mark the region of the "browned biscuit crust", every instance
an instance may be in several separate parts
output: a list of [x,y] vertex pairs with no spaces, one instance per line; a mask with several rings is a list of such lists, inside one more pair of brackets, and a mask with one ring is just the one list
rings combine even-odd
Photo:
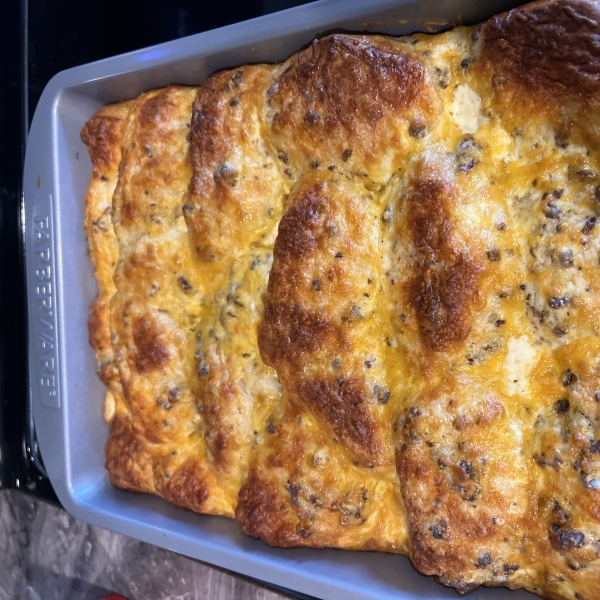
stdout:
[[90,311],[90,336],[109,390],[106,403],[111,430],[106,452],[111,481],[119,487],[158,494],[179,507],[235,517],[245,532],[276,546],[334,547],[404,553],[423,572],[464,594],[480,585],[524,588],[550,599],[595,599],[600,570],[600,230],[597,224],[600,183],[600,28],[596,0],[557,0],[534,3],[496,17],[479,27],[400,38],[336,35],[320,39],[282,64],[245,66],[212,75],[199,90],[174,86],[149,92],[131,103],[104,108],[81,133],[94,162],[86,209],[86,229],[101,293]]

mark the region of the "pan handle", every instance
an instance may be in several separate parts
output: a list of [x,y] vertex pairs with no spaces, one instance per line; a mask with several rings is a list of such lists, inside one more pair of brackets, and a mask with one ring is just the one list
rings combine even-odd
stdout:
[[64,466],[67,439],[63,368],[64,334],[62,312],[62,265],[65,249],[60,246],[59,191],[56,176],[56,137],[54,133],[58,98],[65,83],[61,74],[54,77],[46,87],[36,109],[27,143],[23,179],[24,205],[25,275],[27,287],[28,327],[29,391],[39,448],[52,485],[64,507],[69,507],[69,485]]
[[33,195],[26,208],[26,241],[30,344],[30,378],[33,401],[47,408],[59,409],[61,405],[60,399],[59,336],[57,313],[56,260],[55,244],[56,232],[54,225],[53,196],[49,193],[38,193]]

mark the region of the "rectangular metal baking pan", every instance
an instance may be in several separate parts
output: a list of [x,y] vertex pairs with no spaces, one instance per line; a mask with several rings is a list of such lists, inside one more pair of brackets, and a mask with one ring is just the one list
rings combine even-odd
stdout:
[[[199,85],[213,71],[246,63],[282,61],[317,36],[339,30],[399,34],[440,29],[444,23],[476,23],[520,3],[508,0],[323,0],[315,3],[64,71],[50,80],[37,107],[28,142],[24,174],[26,209],[26,272],[28,290],[30,389],[41,450],[53,487],[67,510],[80,519],[234,571],[321,598],[368,599],[456,598],[456,593],[417,573],[405,557],[379,553],[300,549],[280,550],[245,536],[232,520],[198,515],[172,506],[158,498],[121,492],[110,485],[104,468],[103,447],[108,433],[102,419],[103,387],[95,373],[95,359],[87,339],[87,310],[97,291],[87,253],[83,227],[84,195],[92,167],[78,133],[88,118],[105,103],[132,98],[149,89],[174,83]],[[484,589],[473,595],[484,600],[524,600],[534,597],[524,592]]]

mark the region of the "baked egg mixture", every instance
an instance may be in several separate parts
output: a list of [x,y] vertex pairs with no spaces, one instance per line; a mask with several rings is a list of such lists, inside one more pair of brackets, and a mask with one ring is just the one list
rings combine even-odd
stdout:
[[282,64],[245,66],[213,74],[199,88],[172,86],[99,110],[81,131],[94,165],[86,197],[85,229],[100,293],[90,308],[90,337],[107,390],[104,413],[110,431],[105,453],[111,482],[120,488],[159,495],[179,507],[235,518],[245,532],[274,546],[374,550],[406,554],[419,571],[464,594],[481,585],[526,589],[548,599],[593,600],[600,598],[600,199],[600,6],[596,0],[545,0],[520,7],[477,26],[403,37],[338,34],[320,39]]

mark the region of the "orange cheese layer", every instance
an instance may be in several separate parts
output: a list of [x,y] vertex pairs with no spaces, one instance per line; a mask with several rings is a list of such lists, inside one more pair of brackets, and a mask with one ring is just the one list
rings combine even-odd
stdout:
[[212,75],[200,88],[169,87],[99,111],[81,132],[94,166],[86,201],[86,232],[100,292],[90,312],[90,337],[108,390],[104,415],[111,428],[105,454],[112,483],[122,488],[157,494],[173,503],[199,512],[234,516],[244,531],[273,545],[378,550],[408,554],[416,568],[463,593],[482,585],[522,587],[551,599],[595,600],[600,579],[600,116],[600,9],[594,0],[556,0],[530,4],[474,28],[400,38],[336,35],[320,39],[282,64],[245,66]]

